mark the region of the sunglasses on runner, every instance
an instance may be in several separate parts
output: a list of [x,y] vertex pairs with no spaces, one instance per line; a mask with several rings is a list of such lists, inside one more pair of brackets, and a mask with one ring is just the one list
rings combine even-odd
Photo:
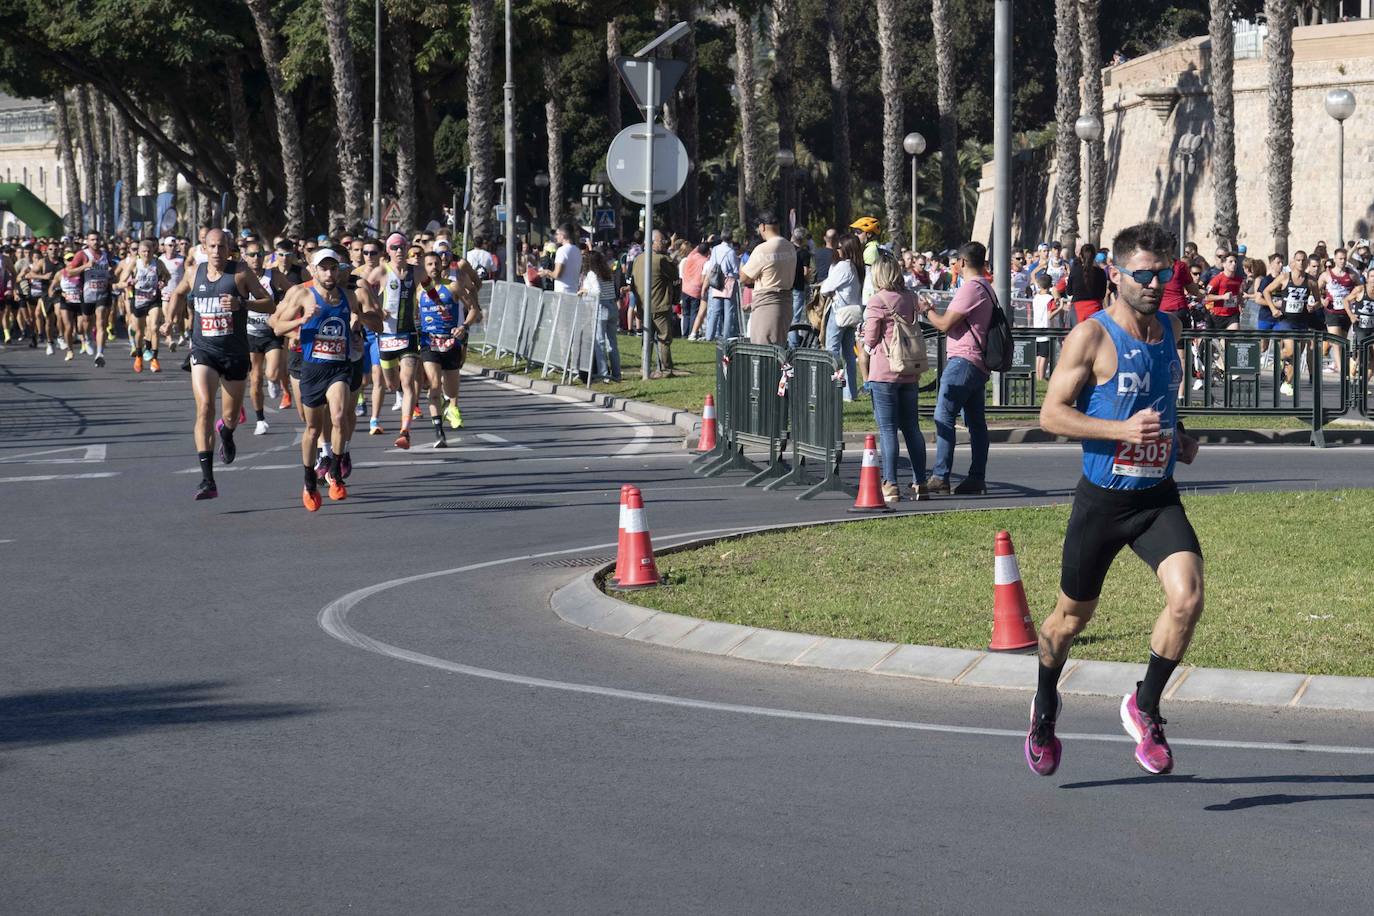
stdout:
[[397,244],[393,244],[388,246],[388,250],[403,250],[405,246]]
[[1135,283],[1141,286],[1149,286],[1157,276],[1161,283],[1168,283],[1174,275],[1174,270],[1172,266],[1156,270],[1137,270],[1133,271],[1121,270],[1119,272],[1132,278]]
[[365,248],[361,250],[363,255],[369,257],[379,256],[381,253],[380,249],[372,248]]

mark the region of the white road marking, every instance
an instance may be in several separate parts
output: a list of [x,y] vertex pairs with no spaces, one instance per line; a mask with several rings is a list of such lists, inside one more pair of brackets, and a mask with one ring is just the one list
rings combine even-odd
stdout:
[[[526,686],[683,708],[790,720],[924,732],[1023,740],[1025,732],[1016,730],[897,720],[728,703],[527,676],[462,664],[398,647],[362,634],[347,623],[348,614],[363,600],[381,592],[420,581],[543,558],[608,549],[616,545],[611,542],[522,555],[394,579],[350,592],[323,607],[316,620],[329,635],[351,646],[388,657],[461,675]],[[1313,753],[1344,755],[1374,756],[1374,747],[1327,745],[1298,745],[1280,742],[1260,742],[1175,738],[1172,745],[1230,750]],[[1061,733],[1061,739],[1131,744],[1132,740],[1123,734]],[[750,529],[734,528],[689,532],[665,538],[663,543],[739,532]]]
[[0,483],[40,482],[62,480],[88,479],[107,478],[118,476],[120,472],[98,472],[94,473],[70,474],[39,475],[12,477],[0,477]]
[[475,438],[483,442],[499,446],[507,446],[514,449],[529,450],[528,446],[516,444],[498,435],[487,433],[476,433]]
[[[0,457],[0,463],[36,463],[59,464],[97,463],[106,461],[107,453],[107,444],[98,444],[53,448]],[[65,452],[82,452],[82,457],[67,457],[63,458],[47,457]]]
[[590,411],[613,417],[617,420],[632,427],[634,432],[634,439],[615,452],[613,456],[622,457],[638,454],[648,447],[656,434],[652,427],[657,424],[653,421],[627,415],[621,411],[612,410],[591,402],[565,395],[544,393],[488,377],[478,376],[473,377],[480,378],[492,385],[503,388],[569,404]]

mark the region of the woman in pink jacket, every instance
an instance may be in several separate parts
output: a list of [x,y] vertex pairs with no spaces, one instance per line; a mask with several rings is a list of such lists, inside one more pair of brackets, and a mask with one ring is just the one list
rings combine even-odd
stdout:
[[896,332],[895,314],[914,324],[918,319],[917,299],[906,287],[900,266],[891,254],[881,251],[872,269],[874,295],[867,301],[862,329],[860,362],[872,396],[873,410],[879,433],[884,498],[890,505],[903,497],[897,481],[898,430],[904,437],[913,475],[911,484],[905,491],[908,499],[921,500],[930,498],[926,488],[926,453],[924,439],[919,429],[918,403],[919,371],[893,372],[888,362],[887,349]]

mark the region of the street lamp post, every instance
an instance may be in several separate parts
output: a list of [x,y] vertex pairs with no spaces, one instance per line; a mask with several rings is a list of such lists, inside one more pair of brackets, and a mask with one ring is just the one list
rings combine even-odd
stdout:
[[[1082,114],[1076,120],[1074,126],[1076,136],[1087,145],[1101,141],[1103,130],[1103,125],[1100,119],[1094,114]],[[1094,184],[1091,173],[1088,177],[1087,213],[1088,239],[1095,247],[1098,241],[1093,235],[1092,189]],[[1094,167],[1093,156],[1088,156],[1088,166],[1091,171]]]
[[374,109],[372,163],[372,219],[375,232],[378,238],[383,237],[381,222],[382,207],[381,200],[381,46],[382,24],[381,0],[374,0],[375,10],[374,39]]
[[1330,89],[1325,96],[1325,111],[1338,122],[1337,169],[1337,196],[1336,200],[1337,230],[1335,241],[1337,247],[1344,247],[1343,206],[1344,182],[1343,168],[1344,150],[1344,121],[1354,114],[1356,103],[1354,95],[1347,88]]
[[789,184],[790,172],[796,161],[795,154],[789,149],[780,148],[775,156],[779,168],[780,198],[780,212],[781,225],[789,228],[789,196],[790,188]]
[[926,149],[926,140],[919,132],[911,132],[903,139],[903,149],[911,158],[911,226],[910,231],[912,252],[917,249],[917,157]]
[[1186,241],[1188,175],[1192,168],[1197,151],[1203,139],[1200,134],[1189,133],[1180,138],[1177,151],[1177,159],[1180,176],[1180,203],[1178,244],[1179,248],[1179,260],[1183,258]]

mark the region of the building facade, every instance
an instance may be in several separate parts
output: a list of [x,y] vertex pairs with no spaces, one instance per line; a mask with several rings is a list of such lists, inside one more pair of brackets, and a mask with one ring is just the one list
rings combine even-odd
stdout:
[[[58,150],[54,106],[50,100],[15,99],[0,93],[0,181],[23,184],[52,210],[60,215],[64,214],[64,183],[66,179]],[[0,236],[10,238],[26,234],[29,228],[11,212],[0,213]]]

